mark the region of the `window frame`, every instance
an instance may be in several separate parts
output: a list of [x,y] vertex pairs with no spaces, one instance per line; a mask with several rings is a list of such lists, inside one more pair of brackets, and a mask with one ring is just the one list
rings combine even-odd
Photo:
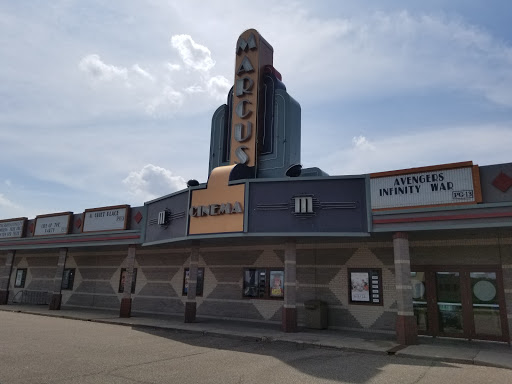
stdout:
[[[242,278],[243,282],[242,289],[242,298],[250,300],[284,300],[285,289],[284,282],[284,268],[262,267],[247,267],[242,269]],[[247,288],[245,276],[247,271],[253,270],[259,276],[264,270],[265,274],[265,288],[262,295],[258,291],[256,296],[245,294]],[[282,272],[282,284],[281,282],[282,296],[272,296],[271,287],[271,274],[275,272]],[[252,287],[258,288],[258,283],[256,282]]]
[[[74,284],[74,280],[76,272],[76,268],[64,268],[63,271],[62,279],[61,284],[61,290],[73,290]],[[70,272],[69,273],[66,286],[65,284],[64,286],[66,270]]]
[[[14,284],[14,288],[24,288],[25,286],[27,274],[27,268],[17,268],[15,276]],[[18,285],[17,279],[18,281],[18,275],[21,271],[22,274],[20,283]]]

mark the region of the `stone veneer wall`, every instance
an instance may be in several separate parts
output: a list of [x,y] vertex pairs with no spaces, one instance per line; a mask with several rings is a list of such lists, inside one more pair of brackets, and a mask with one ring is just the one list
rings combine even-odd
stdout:
[[[363,243],[324,245],[299,245],[297,252],[297,297],[299,320],[299,326],[304,324],[304,301],[311,299],[321,299],[329,304],[329,326],[336,328],[391,332],[395,331],[396,309],[393,255],[392,241],[384,243]],[[283,301],[243,298],[243,269],[248,268],[284,268],[284,249],[281,244],[267,246],[225,247],[200,248],[199,268],[205,268],[203,296],[197,298],[197,317],[212,317],[277,323],[281,322]],[[136,263],[138,270],[136,293],[133,297],[132,312],[183,315],[186,298],[182,293],[184,269],[188,268],[190,260],[190,250],[145,249],[137,250]],[[382,269],[383,297],[383,306],[349,305],[348,293],[347,268],[378,268]]]
[[[304,325],[306,316],[305,302],[312,299],[320,299],[328,304],[328,328],[380,332],[395,332],[396,308],[393,246],[392,242],[376,243],[356,243],[312,245],[300,245],[297,250],[297,297],[298,319],[299,325]],[[370,305],[353,305],[349,301],[348,274],[348,268],[364,268],[381,269],[382,287],[382,305],[378,306]]]
[[205,267],[205,287],[203,297],[197,299],[197,316],[206,316],[225,317],[257,321],[262,321],[280,323],[282,314],[283,300],[275,299],[255,299],[243,297],[243,271],[247,268],[271,268],[284,269],[284,250],[275,251],[272,246],[254,247],[218,248],[201,251],[199,267]]
[[[22,291],[26,291],[32,294],[25,297],[30,301],[35,300],[39,303],[46,298],[49,300],[49,296],[53,290],[53,286],[58,260],[58,250],[54,250],[46,252],[22,251],[17,251],[14,259],[10,282],[9,303],[19,303],[23,297]],[[27,269],[25,284],[23,288],[15,288],[16,271],[23,268]]]
[[[264,249],[260,247],[217,247],[215,248],[201,248],[198,268],[204,268],[204,278],[203,295],[197,297],[197,316],[209,317],[230,318],[246,320],[280,322],[283,300],[260,300],[243,298],[243,268],[284,268],[283,257],[283,252],[279,255],[270,248]],[[182,295],[184,270],[189,267],[190,259],[190,249],[167,250],[163,249],[143,249],[137,251],[136,260],[136,266],[138,270],[136,294],[133,299],[132,308],[133,312],[163,314],[183,315],[186,296]]]
[[128,246],[115,248],[76,250],[69,248],[65,268],[75,268],[75,274],[73,290],[62,290],[62,305],[68,307],[79,307],[109,309],[117,311],[119,310],[122,293],[118,293],[121,268],[125,267],[125,260],[127,256]]
[[190,254],[190,249],[181,249],[175,250],[143,248],[136,251],[135,266],[137,269],[137,283],[135,293],[132,304],[132,312],[160,314],[172,314],[184,316],[184,303],[187,297],[182,295],[183,271],[188,265]]

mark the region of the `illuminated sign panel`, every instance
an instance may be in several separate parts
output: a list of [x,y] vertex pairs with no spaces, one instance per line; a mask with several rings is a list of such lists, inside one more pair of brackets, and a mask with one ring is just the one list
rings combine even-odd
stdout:
[[237,42],[236,49],[236,57],[232,122],[231,149],[230,159],[232,164],[240,163],[252,167],[256,165],[257,147],[257,137],[259,118],[259,101],[262,90],[261,81],[265,65],[273,65],[273,49],[259,34],[256,30],[250,29],[241,34]]
[[404,171],[389,172],[383,177],[376,177],[374,173],[371,178],[371,191],[372,209],[380,209],[439,205],[469,203],[475,203],[481,201],[478,173],[478,167],[469,166],[449,169],[445,166],[417,168],[408,173]]

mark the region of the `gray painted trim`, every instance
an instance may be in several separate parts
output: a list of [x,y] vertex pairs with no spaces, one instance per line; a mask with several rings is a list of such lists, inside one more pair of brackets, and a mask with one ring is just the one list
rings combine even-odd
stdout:
[[247,182],[245,183],[244,198],[244,224],[243,222],[244,229],[244,233],[248,233],[249,221],[249,212],[248,208],[249,196],[249,183]]
[[496,223],[483,223],[461,224],[450,224],[435,222],[435,227],[422,225],[410,226],[412,224],[408,222],[409,226],[398,225],[394,225],[378,224],[379,227],[373,229],[373,233],[397,232],[404,231],[408,232],[419,231],[436,231],[441,230],[462,229],[495,228],[500,228],[507,227],[512,228],[512,222]]
[[[185,189],[169,194],[152,200],[145,202],[144,201],[144,206],[160,201],[171,197],[188,191],[191,188],[198,188],[196,187],[191,187],[186,189]],[[201,187],[201,184],[200,185]]]
[[147,226],[148,216],[148,208],[145,204],[143,207],[143,221],[142,228],[140,234],[140,243],[142,243],[145,241],[146,235]]
[[[189,223],[190,219],[189,210],[191,205],[191,201],[192,193],[190,189],[189,188],[188,195],[186,213],[185,233],[188,237],[189,231]],[[145,241],[145,238],[144,239]]]
[[370,179],[369,175],[366,175],[365,180],[366,201],[367,221],[367,228],[368,232],[372,232],[373,224],[373,218],[371,206],[371,190]]
[[189,191],[196,190],[206,189],[207,187],[207,183],[202,183],[197,186],[189,187],[188,188]]
[[[75,247],[90,246],[117,245],[122,244],[142,244],[144,240],[143,232],[138,230],[123,230],[125,231],[99,232],[90,232],[83,234],[66,235],[66,237],[37,236],[36,238],[32,237],[25,237],[17,239],[4,240],[0,241],[0,250],[30,249],[45,248],[57,248],[68,247],[73,248]],[[109,240],[110,235],[113,237],[121,235],[132,235],[139,235],[139,239],[117,239]],[[96,237],[106,238],[100,241],[94,240],[88,241],[83,239],[91,238]],[[74,240],[83,240],[79,242],[75,242]],[[20,244],[22,243],[34,243],[32,244]],[[58,241],[52,243],[51,240]],[[3,245],[3,244],[10,243],[9,245]],[[46,244],[40,242],[49,242]]]
[[350,175],[346,176],[320,176],[302,177],[272,178],[252,179],[238,180],[229,182],[229,185],[234,184],[245,182],[253,183],[270,182],[279,182],[302,181],[308,181],[331,180],[354,179],[366,178],[370,176],[367,175]]
[[4,247],[0,247],[0,250],[14,250],[47,249],[73,248],[76,247],[89,247],[108,246],[125,245],[142,244],[142,241],[140,239],[136,241],[132,239],[130,240],[115,241],[93,242],[68,243],[47,244],[43,244],[23,245]]
[[400,209],[392,209],[381,211],[374,211],[371,213],[375,216],[392,215],[412,213],[439,212],[438,211],[464,210],[477,209],[483,209],[505,207],[512,207],[512,202],[507,202],[503,203],[496,203],[474,204],[448,206],[426,207],[422,208]]
[[278,238],[297,237],[330,237],[328,238],[337,237],[370,237],[370,232],[307,232],[303,233],[299,232],[293,232],[285,233],[287,232],[265,233],[253,233],[233,232],[231,233],[205,234],[206,235],[193,235],[186,237],[182,237],[178,238],[161,240],[142,244],[143,247],[168,243],[173,243],[181,241],[190,241],[203,239],[228,238],[235,238],[272,237]]

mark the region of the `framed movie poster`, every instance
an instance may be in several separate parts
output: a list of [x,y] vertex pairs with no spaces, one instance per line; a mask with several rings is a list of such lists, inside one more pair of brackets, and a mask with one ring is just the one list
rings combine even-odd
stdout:
[[[203,269],[202,267],[197,269],[197,275],[196,292],[196,296],[202,296],[203,294],[204,276],[204,267]],[[185,268],[184,271],[184,279],[183,286],[182,295],[185,296],[188,294],[188,290],[189,282],[190,272],[189,268]]]
[[[119,287],[118,293],[122,293],[124,292],[124,288],[127,271],[125,267],[121,269]],[[135,293],[136,282],[137,274],[137,268],[134,268],[133,271],[131,290],[131,294]]]
[[284,271],[280,270],[282,271],[270,271],[270,277],[269,281],[270,285],[270,296],[273,297],[284,297]]
[[349,277],[349,299],[350,303],[355,304],[378,305],[382,305],[382,294],[381,269],[348,269]]
[[27,269],[25,268],[21,268],[23,269],[17,269],[15,277],[15,282],[14,287],[17,288],[24,288],[26,279]]

